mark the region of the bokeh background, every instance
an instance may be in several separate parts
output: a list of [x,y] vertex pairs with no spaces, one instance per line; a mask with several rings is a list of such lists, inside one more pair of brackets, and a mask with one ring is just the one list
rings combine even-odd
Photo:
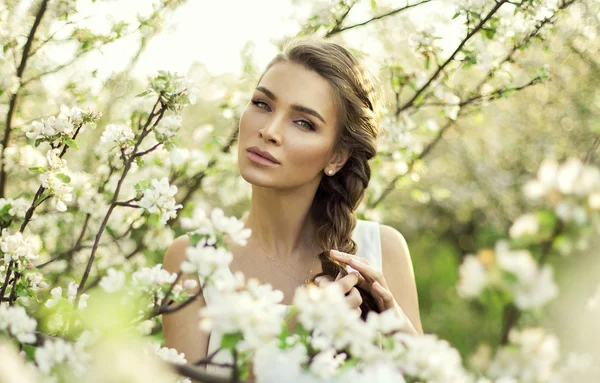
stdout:
[[[394,226],[405,236],[412,254],[424,329],[449,341],[472,363],[486,356],[487,345],[499,345],[503,326],[503,301],[469,302],[457,297],[458,268],[464,257],[493,247],[497,239],[506,236],[512,221],[533,206],[522,194],[522,184],[534,177],[543,160],[573,157],[600,166],[597,151],[600,141],[600,3],[595,0],[576,1],[552,21],[552,26],[515,51],[506,74],[513,84],[525,84],[542,69],[551,76],[492,101],[465,106],[447,128],[441,108],[423,106],[417,112],[383,121],[382,154],[373,164],[374,176],[360,216]],[[67,41],[45,50],[40,64],[69,64],[69,69],[46,75],[31,86],[16,124],[24,126],[37,117],[54,114],[61,104],[96,105],[104,113],[97,130],[89,134],[78,152],[68,154],[70,167],[88,171],[97,165],[91,155],[105,124],[128,119],[130,101],[144,89],[147,77],[162,69],[186,74],[199,90],[197,103],[185,110],[181,134],[184,147],[202,147],[206,157],[196,159],[200,165],[212,164],[199,176],[172,174],[172,179],[179,182],[179,199],[184,201],[183,217],[191,215],[191,205],[222,206],[227,213],[241,216],[248,207],[249,187],[236,175],[234,128],[263,67],[277,52],[284,39],[300,34],[322,36],[327,29],[320,18],[331,5],[326,1],[261,0],[257,1],[226,0],[210,1],[166,1],[167,9],[155,22],[113,42],[89,42],[100,47],[70,62],[79,45]],[[414,33],[430,28],[434,31],[439,57],[448,57],[465,34],[464,21],[452,18],[457,1],[430,1],[361,26],[331,34],[329,38],[353,50],[379,79],[387,110],[395,109],[397,92],[403,101],[411,96],[402,80],[424,71],[424,56],[414,52]],[[559,297],[543,312],[530,312],[519,319],[522,326],[539,320],[559,336],[562,349],[596,353],[600,339],[597,314],[590,314],[584,307],[600,281],[597,243],[575,243],[566,239],[558,242],[548,262],[554,266],[557,283],[561,287]],[[134,0],[76,1],[78,22],[95,34],[111,34],[118,22],[135,23],[139,16],[153,13],[153,2]],[[479,42],[475,65],[463,64],[449,72],[444,84],[460,95],[468,97],[511,42],[491,40]],[[342,21],[344,26],[355,25],[406,5],[404,1],[376,1],[338,2],[353,5]],[[159,262],[171,236],[165,234],[163,247],[135,249],[152,262]],[[176,221],[169,226],[173,237],[184,232]],[[432,142],[436,142],[424,156],[414,157]],[[391,182],[392,187],[379,204],[378,198]],[[28,2],[18,2],[25,9]]]

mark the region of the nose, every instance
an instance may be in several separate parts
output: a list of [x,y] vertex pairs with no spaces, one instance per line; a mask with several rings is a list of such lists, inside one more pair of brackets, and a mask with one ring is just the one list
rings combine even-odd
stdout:
[[282,141],[282,130],[284,122],[282,117],[273,117],[263,128],[259,130],[259,135],[265,142],[270,143],[277,145],[280,145]]

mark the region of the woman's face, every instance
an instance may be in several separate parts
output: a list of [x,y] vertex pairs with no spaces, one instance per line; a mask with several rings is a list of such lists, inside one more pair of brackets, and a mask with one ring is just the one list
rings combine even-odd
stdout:
[[[339,161],[335,155],[334,146],[336,137],[337,119],[333,90],[328,81],[315,72],[311,71],[296,63],[284,61],[274,65],[265,73],[253,94],[250,102],[241,116],[239,137],[238,164],[242,177],[251,184],[264,187],[283,188],[293,188],[308,184],[318,185],[325,169],[338,169]],[[270,161],[263,158],[270,155],[275,161]]]

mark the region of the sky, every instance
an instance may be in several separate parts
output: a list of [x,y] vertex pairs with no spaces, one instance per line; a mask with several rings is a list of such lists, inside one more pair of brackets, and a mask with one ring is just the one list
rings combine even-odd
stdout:
[[[151,40],[132,74],[142,80],[161,69],[186,74],[194,62],[202,63],[212,74],[239,73],[241,67],[240,52],[248,41],[254,42],[254,56],[259,67],[264,67],[277,52],[277,48],[271,42],[284,36],[293,36],[300,28],[298,20],[303,20],[310,12],[315,1],[296,0],[292,6],[292,0],[221,0],[217,1],[189,0],[167,16],[163,30]],[[113,20],[124,20],[135,24],[137,14],[148,14],[152,9],[153,0],[77,0],[78,18],[83,25],[95,31],[107,32]],[[125,38],[102,48],[99,52],[91,52],[79,65],[90,71],[97,68],[99,80],[96,87],[103,86],[100,80],[125,67],[129,62],[137,45],[134,38]],[[382,49],[365,32],[345,32],[344,38],[354,47],[374,53]],[[439,11],[439,4],[420,6],[409,11],[412,20],[425,24],[432,21],[431,15],[434,7]],[[351,23],[370,19],[370,1],[360,1],[351,12],[347,21]],[[52,48],[49,54],[51,59],[61,61],[61,57],[69,57],[69,47]],[[71,73],[63,73],[44,80],[51,88],[69,77]],[[406,4],[406,0],[378,0],[380,4],[386,2],[397,8]],[[372,67],[381,64],[374,60],[366,65]],[[446,36],[453,34],[445,31]]]

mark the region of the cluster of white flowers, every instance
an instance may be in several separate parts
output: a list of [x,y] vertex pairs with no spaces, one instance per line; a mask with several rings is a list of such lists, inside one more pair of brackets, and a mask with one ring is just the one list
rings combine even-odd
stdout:
[[20,306],[10,306],[6,303],[0,303],[0,332],[7,332],[21,343],[34,343],[36,339],[35,331],[37,326],[36,320],[28,316],[24,308]]
[[464,257],[462,264],[459,267],[458,274],[459,272],[459,279],[457,287],[457,291],[460,297],[467,299],[475,298],[479,296],[487,284],[487,272],[484,265],[477,256],[470,254]]
[[100,139],[101,142],[105,144],[114,145],[120,146],[134,139],[135,135],[131,127],[119,124],[108,124],[105,129]]
[[11,199],[0,198],[0,211],[5,210],[3,209],[8,209],[7,213],[13,217],[20,218],[24,218],[27,211],[30,206],[30,202],[29,202],[23,198]]
[[441,340],[433,335],[428,334],[421,336],[414,336],[403,333],[397,333],[393,336],[399,341],[405,345],[406,350],[399,359],[400,368],[404,371],[405,375],[417,378],[432,383],[440,383],[447,382],[464,383],[471,382],[471,379],[462,366],[460,354],[447,341]]
[[[161,348],[158,344],[152,344],[152,351],[162,360],[169,363],[180,364],[186,364],[187,362],[184,353],[178,353],[175,349],[164,347]],[[191,383],[191,380],[187,378],[180,378],[176,380],[176,383]]]
[[436,40],[437,40],[435,28],[432,26],[431,26],[416,32],[409,37],[409,46],[417,52],[427,55],[433,52],[435,52],[440,48],[435,45]]
[[[558,288],[553,277],[553,268],[549,265],[539,266],[529,251],[525,250],[511,250],[508,243],[502,240],[497,242],[494,251],[495,264],[486,264],[480,256],[467,255],[459,268],[459,282],[457,286],[458,294],[465,299],[472,299],[478,297],[486,286],[506,288],[513,294],[515,305],[522,310],[529,310],[542,307],[557,296]],[[498,271],[508,273],[515,278],[502,278]]]
[[2,251],[3,261],[7,264],[12,261],[14,262],[14,267],[18,270],[22,270],[30,265],[32,261],[36,260],[39,257],[35,250],[35,243],[27,237],[23,236],[23,234],[19,232],[11,235],[5,230],[0,238],[0,250]]
[[168,177],[163,177],[161,180],[153,179],[149,188],[145,190],[142,198],[138,204],[152,214],[158,213],[161,225],[165,225],[169,219],[176,217],[177,210],[183,207],[181,204],[176,204],[175,198],[174,198],[178,190],[177,186],[173,185],[169,185]]
[[244,222],[233,216],[229,217],[225,216],[223,210],[218,208],[213,209],[208,217],[205,210],[201,208],[196,208],[193,213],[191,218],[185,217],[181,218],[181,224],[184,229],[193,229],[192,233],[206,235],[210,238],[206,241],[210,244],[217,241],[221,234],[224,234],[235,243],[241,246],[245,246],[249,237],[251,236],[251,229],[244,227]]
[[535,237],[539,233],[540,227],[539,219],[534,214],[528,213],[518,217],[511,226],[509,230],[509,234],[511,238],[531,237]]
[[499,268],[516,276],[517,281],[511,284],[511,289],[514,296],[515,304],[519,309],[526,310],[533,309],[541,307],[556,297],[558,293],[558,288],[553,277],[553,268],[549,265],[539,266],[532,256],[530,252],[525,250],[511,250],[507,242],[499,241],[496,245],[495,249],[497,264]]
[[[49,308],[55,307],[57,303],[63,299],[63,290],[61,286],[53,288],[50,292],[51,296],[46,302],[45,306]],[[68,283],[67,294],[67,300],[73,303],[77,295],[78,284],[73,281]],[[88,294],[81,294],[78,304],[78,309],[82,310],[87,307]]]
[[162,103],[168,105],[169,109],[178,110],[187,105],[196,103],[196,94],[198,93],[198,89],[193,86],[188,79],[177,74],[164,71],[159,71],[155,77],[149,79],[149,84],[147,89],[147,93],[157,95],[159,95]]
[[[294,298],[294,305],[298,310],[298,320],[307,330],[312,332],[311,339],[312,349],[325,351],[330,349],[341,350],[348,349],[352,356],[367,363],[386,360],[394,356],[395,352],[385,353],[379,342],[378,334],[388,334],[399,330],[406,324],[401,318],[397,318],[392,311],[379,315],[373,313],[369,315],[366,322],[361,321],[358,311],[350,309],[340,288],[337,284],[327,284],[320,287],[312,285],[299,288],[296,292]],[[337,360],[331,360],[335,365]]]
[[548,334],[541,328],[526,328],[521,330],[512,329],[509,335],[509,345],[501,348],[497,353],[491,363],[489,368],[488,375],[493,378],[513,378],[523,382],[548,382],[555,372],[559,358],[559,344],[558,340],[554,335]]
[[181,271],[190,274],[196,274],[202,278],[207,278],[219,269],[228,267],[232,260],[233,256],[229,251],[221,247],[208,246],[205,239],[203,239],[194,246],[189,246],[186,250],[186,260],[181,263]]
[[156,138],[159,142],[166,142],[170,140],[177,135],[182,125],[182,120],[181,116],[177,115],[168,115],[163,117],[159,123],[154,130]]
[[36,121],[32,123],[32,130],[26,133],[27,137],[34,140],[54,140],[65,137],[70,138],[77,128],[81,126],[80,132],[83,132],[87,126],[95,127],[95,122],[101,117],[101,113],[97,113],[89,110],[85,111],[77,107],[73,107],[70,109],[63,104],[60,109],[60,113],[56,116],[52,116],[44,120]]
[[460,110],[460,104],[461,100],[460,97],[449,91],[444,90],[442,86],[435,86],[434,90],[434,94],[436,98],[437,98],[445,103],[444,112],[447,117],[455,121]]
[[70,177],[65,174],[68,170],[66,166],[66,160],[60,158],[60,149],[50,149],[46,156],[48,165],[48,169],[40,176],[40,179],[43,187],[47,189],[52,196],[52,206],[62,213],[67,210],[66,202],[71,202],[73,198],[72,192],[73,188],[69,185]]
[[286,311],[286,307],[280,304],[283,298],[283,292],[275,290],[268,284],[260,284],[256,279],[249,279],[246,284],[243,274],[237,273],[231,278],[220,278],[214,283],[219,297],[213,304],[203,307],[200,311],[201,318],[200,327],[205,331],[218,333],[222,335],[240,333],[244,336],[239,346],[247,350],[253,350],[275,341],[280,333],[283,323],[283,316]]
[[600,171],[595,167],[583,164],[578,158],[571,158],[559,165],[555,160],[545,160],[538,171],[537,179],[529,181],[524,188],[524,192],[527,197],[537,200],[544,200],[552,206],[557,216],[566,222],[574,221],[581,224],[587,221],[587,215],[586,206],[593,210],[600,210]]
[[68,342],[60,338],[47,339],[42,346],[36,348],[34,356],[37,365],[40,371],[47,375],[51,373],[56,366],[66,365],[71,373],[76,376],[82,376],[86,371],[91,358],[86,349],[88,337],[83,334],[78,341],[74,343]]
[[102,289],[108,293],[112,293],[120,291],[124,287],[126,279],[126,275],[124,271],[120,270],[117,270],[113,268],[109,268],[106,275],[101,279],[99,284]]

